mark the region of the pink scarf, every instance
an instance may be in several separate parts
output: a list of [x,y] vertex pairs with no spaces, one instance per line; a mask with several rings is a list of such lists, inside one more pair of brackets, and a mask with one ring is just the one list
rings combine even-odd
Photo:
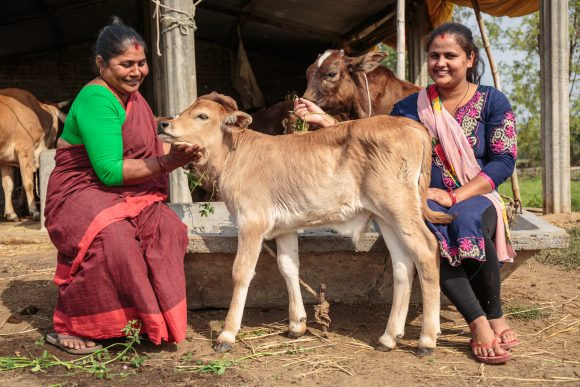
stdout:
[[[472,148],[458,122],[444,109],[436,87],[433,85],[420,91],[418,99],[418,113],[422,124],[426,126],[432,138],[438,139],[452,170],[448,171],[454,175],[463,186],[479,174],[481,170],[477,162]],[[483,195],[490,200],[496,209],[497,219],[495,245],[499,261],[505,261],[512,262],[516,255],[510,241],[510,233],[504,204],[499,193],[495,190],[490,193]]]

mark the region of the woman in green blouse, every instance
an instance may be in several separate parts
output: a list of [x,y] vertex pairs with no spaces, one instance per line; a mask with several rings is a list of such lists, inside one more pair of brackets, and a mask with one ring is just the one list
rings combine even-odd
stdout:
[[56,166],[49,180],[45,213],[48,232],[58,251],[58,261],[54,280],[60,289],[53,319],[54,333],[47,334],[47,341],[70,353],[81,354],[101,349],[95,340],[124,336],[123,328],[131,321],[136,320],[140,330],[158,345],[161,341],[178,342],[185,338],[186,322],[185,284],[183,261],[188,241],[186,228],[179,219],[163,202],[167,198],[168,172],[199,158],[201,149],[196,145],[163,145],[156,134],[156,124],[150,108],[138,90],[148,72],[144,41],[136,31],[116,20],[101,30],[96,45],[96,63],[100,74],[80,91],[71,108],[57,146]]

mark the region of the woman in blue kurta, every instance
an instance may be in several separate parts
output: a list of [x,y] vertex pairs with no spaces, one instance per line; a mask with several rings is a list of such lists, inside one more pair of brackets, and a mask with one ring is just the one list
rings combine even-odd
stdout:
[[[509,102],[501,92],[492,87],[479,85],[482,63],[470,29],[456,23],[446,23],[433,31],[428,38],[428,70],[434,84],[396,104],[391,114],[405,117],[424,123],[433,138],[433,156],[430,188],[428,192],[428,204],[432,209],[452,214],[456,217],[450,225],[427,224],[439,241],[441,258],[441,287],[444,293],[455,305],[466,320],[472,332],[471,348],[477,359],[485,363],[505,363],[510,357],[507,350],[519,344],[516,334],[507,324],[503,315],[500,296],[500,262],[512,260],[515,255],[510,243],[505,208],[495,189],[513,173],[517,152],[515,118]],[[319,118],[321,110],[311,102],[301,99],[295,103],[295,112],[300,117],[323,126],[328,125]]]

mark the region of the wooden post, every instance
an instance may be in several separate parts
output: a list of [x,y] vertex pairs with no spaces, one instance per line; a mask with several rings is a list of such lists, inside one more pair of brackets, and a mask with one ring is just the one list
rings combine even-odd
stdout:
[[[153,64],[153,69],[155,85],[155,108],[157,114],[161,116],[171,116],[179,113],[191,104],[197,97],[194,33],[195,27],[194,19],[195,13],[195,6],[191,0],[160,0],[159,5],[152,3],[153,10],[152,29],[152,43],[151,52],[154,59]],[[178,168],[170,174],[170,203],[190,203],[192,200],[188,185],[187,177],[182,168]],[[162,56],[158,56],[157,45],[159,43],[159,52]]]
[[408,53],[409,51],[409,80],[419,87],[426,87],[428,83],[427,58],[426,45],[426,35],[428,19],[427,9],[424,3],[419,3],[415,11],[411,22],[410,23],[412,28],[408,39],[409,43]]
[[[495,88],[501,91],[501,86],[499,77],[499,73],[492,54],[491,48],[479,6],[478,0],[472,0],[472,4],[479,27],[485,49],[489,62],[494,82]],[[516,207],[516,211],[521,213],[522,206],[518,179],[517,174],[517,169],[515,166],[511,178],[512,190]]]
[[397,48],[396,46],[397,53],[396,72],[396,76],[400,79],[406,79],[405,76],[405,0],[397,0]]
[[569,77],[569,45],[568,22],[568,0],[555,1],[547,0],[540,0],[540,67],[541,89],[541,134],[542,156],[542,178],[544,206],[544,213],[571,213],[570,178]]

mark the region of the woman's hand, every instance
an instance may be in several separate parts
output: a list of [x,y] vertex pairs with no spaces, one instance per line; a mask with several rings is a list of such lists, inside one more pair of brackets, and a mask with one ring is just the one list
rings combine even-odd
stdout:
[[194,144],[179,143],[177,144],[171,144],[171,146],[168,154],[161,156],[164,160],[164,164],[168,171],[171,171],[177,168],[185,165],[192,161],[195,162],[199,160],[202,156],[203,149],[200,145]]
[[452,206],[452,201],[451,197],[447,191],[437,188],[429,188],[427,192],[427,199],[430,199],[443,206],[449,208]]
[[296,98],[294,101],[294,113],[301,119],[306,122],[324,127],[334,125],[336,122],[332,117],[327,114],[319,107],[314,103],[306,99],[300,98]]

